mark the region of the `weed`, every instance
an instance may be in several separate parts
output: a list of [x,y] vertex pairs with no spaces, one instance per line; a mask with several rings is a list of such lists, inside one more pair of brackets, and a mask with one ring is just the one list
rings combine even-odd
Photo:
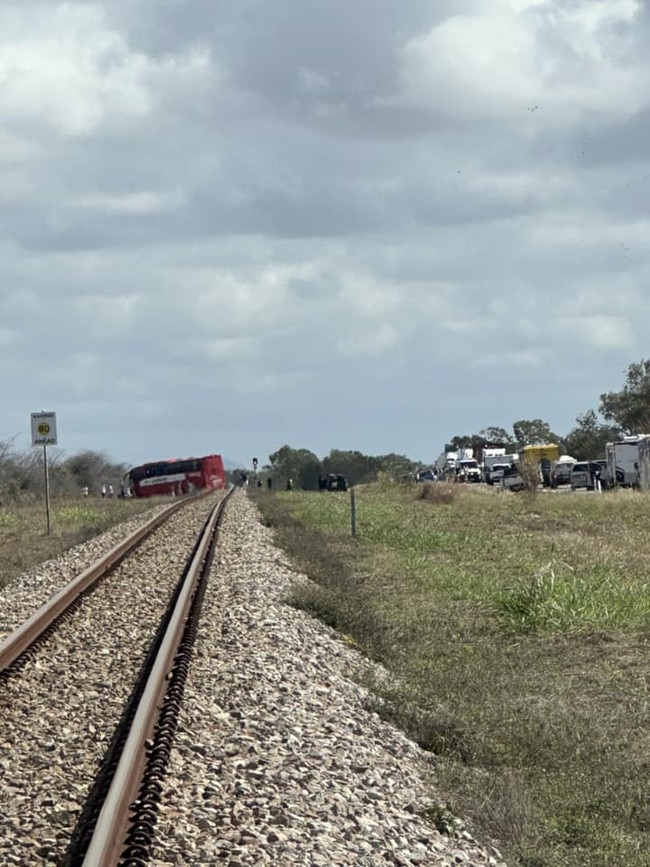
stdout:
[[456,829],[457,821],[451,808],[446,804],[434,803],[425,808],[422,812],[423,817],[430,821],[439,833],[447,835],[453,835]]
[[0,545],[3,555],[0,565],[0,586],[7,584],[19,574],[75,545],[103,532],[110,527],[150,508],[159,501],[147,500],[93,500],[76,503],[69,500],[59,501],[54,499],[51,512],[51,535],[46,534],[45,510],[42,504],[24,503],[0,509]]
[[417,500],[424,500],[436,504],[443,504],[447,505],[455,501],[459,494],[460,487],[454,483],[444,482],[425,482],[421,487]]

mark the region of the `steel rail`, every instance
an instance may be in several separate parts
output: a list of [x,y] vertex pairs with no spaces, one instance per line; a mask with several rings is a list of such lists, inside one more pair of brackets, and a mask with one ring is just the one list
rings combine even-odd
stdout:
[[175,658],[182,639],[190,607],[212,545],[217,525],[229,496],[228,495],[217,503],[205,526],[194,557],[187,571],[185,580],[137,709],[112,781],[102,807],[83,861],[83,867],[112,867],[120,863],[129,826],[131,805],[137,797],[147,760],[147,744],[151,739],[158,720],[162,703],[171,675]]
[[10,667],[89,587],[123,559],[134,547],[157,529],[176,512],[186,504],[189,500],[180,500],[142,526],[115,546],[92,565],[78,575],[24,622],[7,636],[0,645],[0,673]]

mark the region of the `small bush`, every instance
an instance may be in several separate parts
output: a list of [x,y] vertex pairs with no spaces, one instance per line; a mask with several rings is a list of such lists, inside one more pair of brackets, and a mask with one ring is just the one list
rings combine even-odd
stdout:
[[537,463],[533,463],[526,461],[521,461],[519,464],[519,473],[523,481],[525,491],[532,494],[536,494],[540,486],[540,471]]
[[450,504],[456,500],[459,494],[459,488],[456,484],[447,482],[425,482],[422,486],[418,494],[417,499],[427,501],[436,504]]

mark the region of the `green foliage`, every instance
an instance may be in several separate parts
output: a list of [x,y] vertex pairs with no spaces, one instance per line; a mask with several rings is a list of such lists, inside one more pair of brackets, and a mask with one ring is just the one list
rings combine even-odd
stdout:
[[349,451],[334,449],[321,461],[314,453],[306,449],[295,449],[286,444],[269,456],[270,466],[269,472],[273,477],[275,490],[285,490],[287,479],[292,478],[295,487],[305,490],[318,490],[318,476],[331,474],[343,474],[351,485],[375,481],[381,472],[394,480],[415,472],[419,464],[401,455],[368,456],[358,451]]
[[455,832],[457,820],[451,808],[446,804],[435,803],[426,808],[422,811],[422,815],[431,822],[439,833],[447,835],[451,835]]
[[[105,454],[88,450],[66,457],[56,449],[48,449],[48,466],[51,496],[79,496],[86,485],[90,494],[98,494],[102,484],[112,484],[117,493],[127,467],[111,461]],[[42,449],[33,448],[25,452],[16,451],[11,442],[0,442],[0,504],[34,501],[42,496],[44,484],[44,462]]]
[[477,438],[486,441],[503,443],[504,445],[513,444],[514,442],[512,435],[509,434],[505,428],[496,426],[489,426],[478,432]]
[[629,434],[650,432],[650,360],[642,360],[629,366],[626,375],[625,384],[619,392],[609,392],[600,395],[600,411],[605,419],[612,422]]
[[286,444],[268,457],[271,468],[271,473],[276,489],[284,489],[290,478],[294,485],[317,489],[320,462],[317,456],[307,449],[295,449]]
[[630,587],[624,576],[612,573],[610,569],[604,570],[596,566],[578,571],[565,563],[552,561],[535,571],[530,579],[520,579],[496,596],[496,607],[513,630],[531,632],[575,633],[632,626],[646,628],[650,621],[650,599],[646,592],[640,593],[637,587]]
[[515,440],[519,447],[548,443],[559,443],[562,439],[552,431],[548,423],[540,419],[532,420],[520,420],[513,423],[513,429]]
[[607,443],[620,438],[622,432],[619,427],[600,423],[595,411],[591,409],[576,417],[576,425],[567,436],[564,445],[566,453],[574,457],[578,460],[588,460],[605,456],[605,448]]
[[416,497],[414,485],[371,485],[359,490],[357,498],[357,538],[351,541],[347,499],[304,493],[265,498],[290,511],[295,524],[280,538],[284,548],[300,548],[300,569],[313,577],[304,605],[350,636],[390,673],[368,679],[377,697],[372,708],[406,730],[414,740],[436,753],[436,787],[445,799],[435,799],[429,818],[443,827],[450,816],[435,804],[451,801],[459,814],[472,817],[475,831],[493,838],[509,862],[538,867],[598,867],[606,864],[645,867],[650,846],[650,813],[647,807],[647,742],[650,732],[647,699],[647,637],[650,632],[650,595],[648,584],[650,497],[628,494],[509,497],[485,488],[458,486],[456,498],[442,508]]
[[98,497],[80,498],[76,501],[69,496],[63,497],[55,496],[53,500],[51,515],[51,534],[47,536],[44,506],[42,502],[12,502],[10,506],[0,506],[0,547],[3,555],[0,561],[0,586],[4,586],[22,572],[99,533],[120,522],[150,509],[161,501],[154,499],[102,499]]

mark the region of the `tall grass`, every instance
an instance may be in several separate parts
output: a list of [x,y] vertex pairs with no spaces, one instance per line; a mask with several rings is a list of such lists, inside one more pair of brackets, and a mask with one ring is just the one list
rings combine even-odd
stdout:
[[150,509],[159,500],[111,499],[88,498],[77,502],[69,499],[53,499],[51,510],[51,532],[48,536],[44,503],[26,504],[16,504],[0,507],[0,548],[2,555],[0,562],[0,586],[6,585],[21,573],[75,545],[86,540],[139,513]]
[[645,794],[650,723],[647,666],[650,632],[650,535],[650,498],[635,494],[538,493],[532,496],[455,485],[451,496],[429,495],[422,486],[380,486],[357,489],[357,538],[349,537],[349,503],[345,495],[292,492],[257,498],[281,545],[316,579],[306,598],[294,600],[342,631],[393,673],[393,681],[374,683],[378,710],[436,755],[437,785],[445,790],[445,804],[470,817],[477,832],[497,840],[513,863],[532,867],[641,867],[650,863],[650,805]]

